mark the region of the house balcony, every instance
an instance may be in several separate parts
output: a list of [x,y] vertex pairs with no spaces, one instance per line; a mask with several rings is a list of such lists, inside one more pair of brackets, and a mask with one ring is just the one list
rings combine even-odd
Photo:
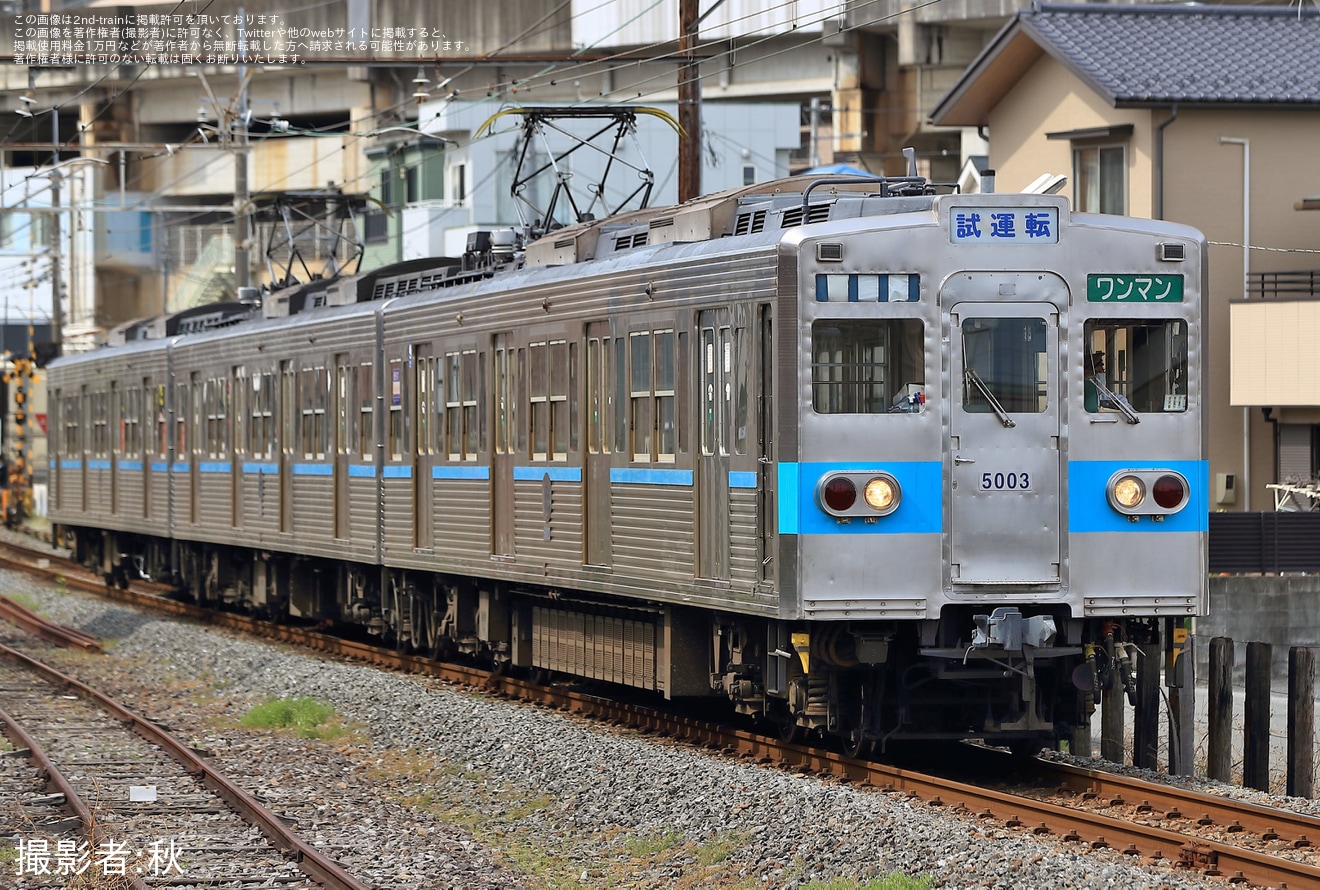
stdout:
[[1248,280],[1248,299],[1230,303],[1230,352],[1231,368],[1230,401],[1235,406],[1288,407],[1320,407],[1320,270],[1253,273]]

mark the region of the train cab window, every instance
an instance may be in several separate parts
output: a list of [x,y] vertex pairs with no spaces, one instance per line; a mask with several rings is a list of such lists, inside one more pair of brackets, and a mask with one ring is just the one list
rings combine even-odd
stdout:
[[812,327],[812,389],[814,410],[822,414],[885,414],[901,407],[911,391],[922,392],[924,387],[923,323],[917,319],[881,319],[847,320],[817,320]]
[[1089,413],[1181,413],[1188,409],[1187,340],[1188,324],[1182,319],[1104,319],[1087,321],[1084,326],[1084,408]]
[[963,372],[962,410],[971,413],[1044,413],[1047,409],[1047,380],[1048,362],[1046,321],[1040,318],[978,318],[964,318],[961,329]]

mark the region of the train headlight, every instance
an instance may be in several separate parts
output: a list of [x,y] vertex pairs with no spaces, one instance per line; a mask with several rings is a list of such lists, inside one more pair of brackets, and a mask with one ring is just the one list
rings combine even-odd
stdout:
[[1126,475],[1121,477],[1113,483],[1111,490],[1113,498],[1122,507],[1131,509],[1138,507],[1145,498],[1145,486],[1137,477]]
[[817,499],[820,506],[826,513],[841,519],[857,517],[871,521],[894,512],[897,508],[901,499],[901,490],[896,478],[888,473],[862,470],[846,470],[839,472],[831,472],[821,477],[817,484]]
[[1161,517],[1174,514],[1183,509],[1191,499],[1191,489],[1187,479],[1180,473],[1165,469],[1119,470],[1111,476],[1106,487],[1109,503],[1116,511],[1130,517],[1147,516]]
[[900,498],[900,489],[896,481],[892,477],[886,475],[873,478],[867,481],[863,494],[864,500],[869,507],[882,514],[887,514],[896,509]]

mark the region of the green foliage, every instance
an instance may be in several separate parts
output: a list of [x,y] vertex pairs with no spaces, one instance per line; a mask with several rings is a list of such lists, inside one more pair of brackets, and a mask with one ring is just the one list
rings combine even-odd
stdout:
[[346,733],[344,727],[337,722],[327,725],[334,715],[334,707],[309,696],[290,699],[271,699],[252,709],[240,721],[243,726],[254,728],[281,729],[293,729],[300,737],[322,739],[335,738]]
[[650,857],[682,844],[684,839],[683,833],[675,831],[669,831],[659,835],[628,838],[625,843],[625,850],[630,856],[639,857]]
[[895,872],[883,877],[861,882],[848,879],[836,879],[829,881],[814,881],[800,885],[800,890],[929,890],[932,886],[932,879],[924,874],[915,878]]

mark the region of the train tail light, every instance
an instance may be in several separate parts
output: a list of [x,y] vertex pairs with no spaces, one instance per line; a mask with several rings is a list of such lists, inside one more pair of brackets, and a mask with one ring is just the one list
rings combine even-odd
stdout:
[[1181,506],[1187,498],[1187,488],[1184,482],[1180,477],[1170,474],[1166,474],[1159,477],[1153,486],[1152,493],[1155,502],[1161,507],[1168,510],[1172,510]]
[[846,476],[834,476],[826,480],[822,488],[822,500],[829,511],[835,513],[843,513],[852,508],[856,501],[857,491],[855,483]]

